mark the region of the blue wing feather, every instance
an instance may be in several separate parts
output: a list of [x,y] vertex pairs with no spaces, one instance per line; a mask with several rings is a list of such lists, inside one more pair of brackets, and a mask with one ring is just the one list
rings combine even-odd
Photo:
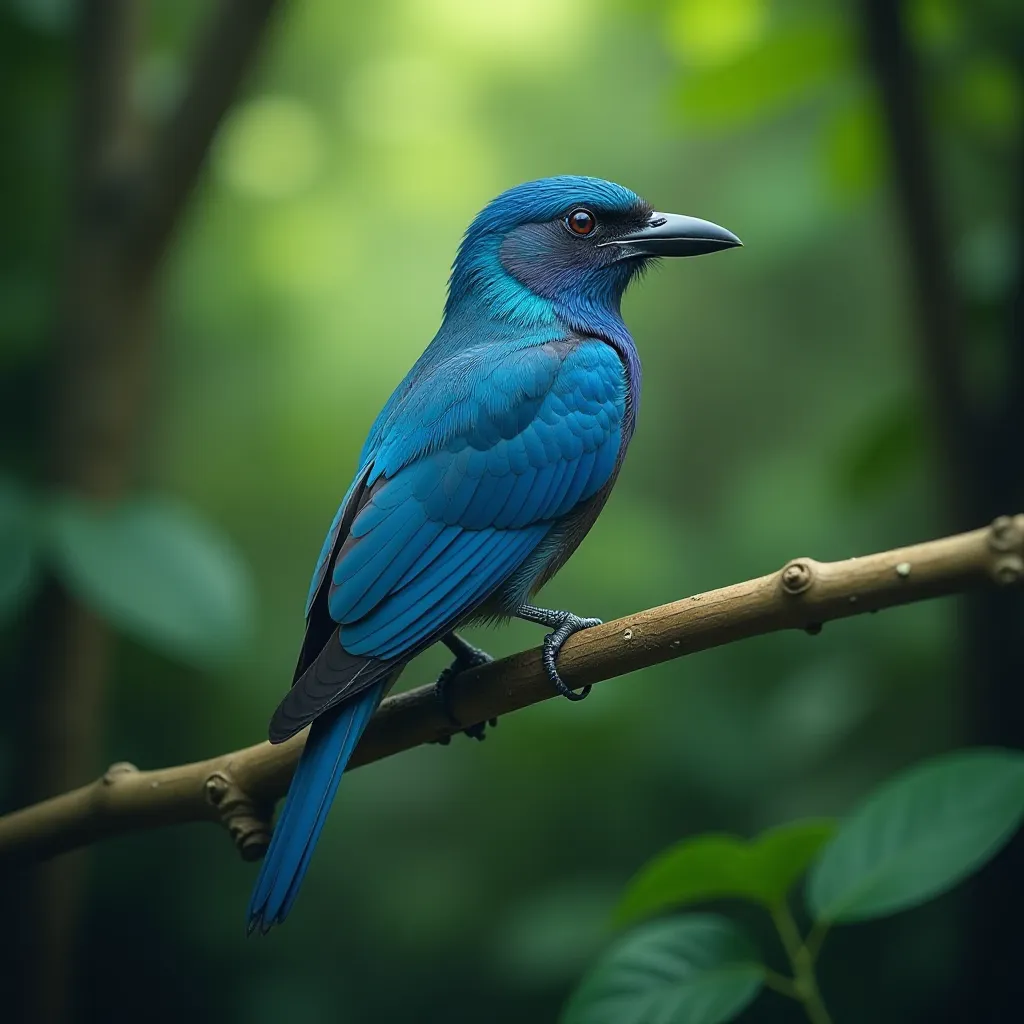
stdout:
[[[392,553],[383,566],[379,566],[376,561],[373,567],[377,571],[371,585],[365,588],[361,598],[351,608],[346,615],[347,619],[357,620],[370,613],[388,597],[397,587],[399,581],[404,575],[418,560],[424,548],[429,549],[440,534],[447,530],[444,523],[433,521],[424,521],[418,527],[414,536],[398,550]],[[353,580],[351,585],[356,586],[359,581]]]
[[308,620],[317,592],[326,576],[343,521],[354,497],[364,484],[369,467],[362,465],[340,504],[323,543],[311,580],[305,608],[305,616]]
[[560,504],[556,510],[555,515],[563,515],[577,504],[588,490],[596,459],[596,451],[584,451],[574,465],[571,478],[563,490]]
[[418,617],[404,616],[399,625],[389,620],[374,640],[373,657],[397,658],[411,645],[416,645],[450,628],[450,624],[496,589],[526,558],[543,540],[548,531],[544,528],[534,527],[526,530],[494,532],[490,543],[483,545],[474,558],[469,572],[453,580],[449,577],[445,582],[443,598],[438,599],[431,593],[429,602],[417,601],[409,612],[418,612]]
[[394,588],[396,592],[400,590],[419,577],[422,572],[448,549],[463,532],[462,528],[458,526],[445,526],[441,532],[422,554],[421,553],[399,580]]
[[464,610],[458,602],[461,584],[489,581],[492,588],[500,584],[504,578],[495,571],[500,569],[509,550],[531,549],[547,533],[547,527],[533,527],[532,532],[485,530],[463,532],[439,559],[421,573],[410,585],[395,593],[375,612],[345,627],[344,648],[359,656],[386,657],[384,650],[391,650],[407,632],[406,641],[413,647],[422,632],[419,625],[424,616],[429,615],[438,628]]
[[[347,652],[369,657],[399,657],[449,622],[455,622],[472,608],[467,602],[496,589],[517,566],[510,552],[526,560],[558,520],[595,493],[612,476],[619,455],[625,394],[623,367],[614,351],[599,341],[570,345],[563,343],[534,346],[503,360],[487,359],[479,350],[460,353],[441,390],[421,397],[421,387],[391,414],[391,424],[373,458],[372,498],[356,518],[334,568],[330,600],[331,617],[342,624],[340,641]],[[429,440],[423,434],[424,423],[436,427]]]

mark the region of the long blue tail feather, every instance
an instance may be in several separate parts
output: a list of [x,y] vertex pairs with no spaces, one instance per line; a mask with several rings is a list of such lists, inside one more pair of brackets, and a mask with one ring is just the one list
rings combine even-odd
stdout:
[[248,914],[248,933],[258,929],[265,934],[275,924],[283,922],[293,905],[346,766],[384,692],[386,679],[336,711],[328,712],[314,722],[293,778],[251,897]]

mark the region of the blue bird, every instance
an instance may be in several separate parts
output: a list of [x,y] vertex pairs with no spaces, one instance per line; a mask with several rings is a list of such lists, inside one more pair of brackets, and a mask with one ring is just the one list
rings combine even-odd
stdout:
[[[563,565],[590,529],[610,493],[634,430],[640,397],[641,362],[619,311],[626,285],[655,257],[708,254],[742,244],[731,232],[703,220],[656,212],[631,190],[598,178],[562,176],[526,183],[504,192],[475,218],[458,249],[441,328],[375,419],[361,453],[358,469],[325,538],[308,593],[305,634],[291,689],[272,716],[269,739],[276,744],[312,726],[249,904],[249,931],[266,931],[286,918],[297,896],[342,774],[367,724],[400,667],[438,640],[450,648],[455,660],[438,681],[440,691],[455,674],[491,659],[454,632],[467,621],[518,617],[545,626],[544,663],[554,689],[570,699],[583,699],[562,681],[555,662],[567,637],[600,621],[533,606],[530,598]],[[482,739],[483,724],[465,730]]]

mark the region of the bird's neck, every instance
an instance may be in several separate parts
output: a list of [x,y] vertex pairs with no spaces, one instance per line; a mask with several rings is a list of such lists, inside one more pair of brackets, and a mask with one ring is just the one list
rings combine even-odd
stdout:
[[633,348],[633,343],[619,312],[621,297],[634,272],[624,266],[619,276],[603,272],[580,277],[571,288],[532,288],[504,267],[497,248],[497,238],[488,246],[481,243],[461,253],[451,278],[442,332],[462,334],[467,327],[478,332],[484,326],[502,336],[513,334],[522,337],[527,344],[538,334],[551,338],[552,331],[561,329],[566,333],[580,333],[600,337],[617,349]]
[[589,289],[584,287],[561,293],[552,298],[539,295],[500,268],[484,264],[478,268],[454,273],[442,326],[431,347],[439,355],[470,345],[492,342],[508,351],[546,342],[557,336],[585,336],[598,338],[613,347],[623,361],[628,389],[628,425],[631,432],[640,397],[641,365],[634,342],[621,316],[620,299],[626,282],[612,282],[612,287]]

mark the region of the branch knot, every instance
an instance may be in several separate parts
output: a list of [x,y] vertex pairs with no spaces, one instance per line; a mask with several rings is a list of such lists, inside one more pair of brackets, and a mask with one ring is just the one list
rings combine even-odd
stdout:
[[1004,515],[996,518],[991,525],[988,538],[988,547],[999,556],[991,568],[992,577],[999,585],[1008,585],[1016,583],[1024,577],[1024,516],[1019,515],[1013,517]]
[[994,552],[1010,552],[1024,548],[1024,517],[1020,516],[1014,517],[1004,515],[996,518],[990,525],[989,546]]
[[796,596],[808,590],[814,581],[814,571],[808,560],[798,559],[790,562],[781,570],[780,579],[783,591],[792,596]]
[[133,764],[129,762],[124,761],[111,764],[103,775],[101,781],[104,786],[110,786],[115,784],[120,777],[134,773],[138,773],[139,769]]
[[1009,585],[1018,582],[1024,575],[1024,558],[1017,554],[1008,554],[996,562],[993,571],[996,582],[1002,585]]
[[272,808],[250,797],[226,771],[215,771],[204,781],[204,791],[207,802],[217,810],[219,819],[231,836],[244,861],[254,861],[261,858],[269,845],[271,833],[270,817]]

